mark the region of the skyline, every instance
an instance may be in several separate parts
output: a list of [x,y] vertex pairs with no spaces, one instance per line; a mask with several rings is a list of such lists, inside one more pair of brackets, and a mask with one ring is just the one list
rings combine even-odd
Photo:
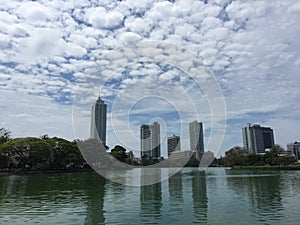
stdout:
[[[132,148],[139,137],[139,124],[149,124],[156,120],[160,123],[162,140],[173,134],[181,136],[182,150],[188,147],[187,122],[195,120],[202,121],[204,125],[204,143],[208,143],[211,126],[209,103],[202,91],[191,82],[188,75],[175,66],[155,63],[137,63],[122,69],[125,59],[114,54],[115,60],[111,61],[102,58],[109,54],[110,50],[145,40],[153,40],[182,47],[199,58],[207,69],[213,74],[221,88],[226,105],[227,127],[224,142],[218,154],[222,154],[234,145],[243,145],[241,130],[248,122],[273,127],[276,143],[285,148],[287,143],[299,141],[299,134],[296,128],[300,126],[299,85],[300,48],[299,37],[300,3],[292,0],[282,1],[276,0],[271,3],[267,0],[246,2],[237,0],[187,1],[104,1],[98,2],[76,1],[66,2],[58,0],[49,2],[39,1],[11,1],[0,4],[0,106],[1,126],[10,130],[13,137],[49,135],[62,137],[71,140],[84,135],[89,136],[89,126],[85,127],[81,124],[90,124],[90,107],[100,91],[108,107],[107,134],[110,147],[118,143]],[[190,102],[189,107],[175,108],[188,98]],[[150,97],[140,100],[139,95],[144,92]],[[147,53],[157,55],[157,49],[150,49]],[[107,65],[114,63],[115,70],[108,70]],[[121,80],[115,79],[112,75],[122,74]],[[155,97],[152,90],[155,84],[157,89]],[[101,85],[89,85],[92,80]],[[171,99],[173,101],[166,101],[160,96]],[[199,112],[193,114],[195,107]]]

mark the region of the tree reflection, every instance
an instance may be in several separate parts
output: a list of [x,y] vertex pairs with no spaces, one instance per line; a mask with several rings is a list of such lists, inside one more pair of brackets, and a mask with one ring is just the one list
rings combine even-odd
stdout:
[[281,188],[281,179],[280,174],[265,174],[254,172],[245,172],[244,174],[237,176],[234,175],[232,171],[227,171],[227,181],[229,189],[234,191],[238,196],[244,197],[246,192],[248,201],[251,206],[252,215],[258,218],[259,221],[273,221],[282,218],[284,212],[284,208],[282,203]]

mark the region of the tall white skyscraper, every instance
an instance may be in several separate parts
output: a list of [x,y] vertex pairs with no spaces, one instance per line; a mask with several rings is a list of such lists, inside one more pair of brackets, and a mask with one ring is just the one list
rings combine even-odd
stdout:
[[107,106],[103,100],[99,96],[97,100],[93,105],[91,111],[91,129],[90,136],[91,138],[100,140],[103,145],[105,146],[106,144],[106,131],[107,111]]
[[247,124],[242,130],[244,147],[251,153],[253,154],[260,153],[264,153],[266,149],[271,148],[274,144],[274,137],[273,130],[269,127],[261,127],[260,125],[254,124]]
[[190,143],[190,150],[196,152],[196,157],[199,161],[201,158],[201,156],[204,152],[204,148],[203,131],[203,127],[202,122],[194,121],[190,123],[189,124]]
[[140,128],[141,149],[141,157],[147,157],[160,158],[161,154],[160,143],[160,126],[158,122],[155,122],[151,125],[147,125],[143,124]]

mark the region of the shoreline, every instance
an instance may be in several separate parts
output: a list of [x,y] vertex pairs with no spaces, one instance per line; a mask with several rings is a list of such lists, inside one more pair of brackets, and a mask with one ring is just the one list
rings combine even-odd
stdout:
[[230,168],[233,170],[272,170],[276,171],[281,170],[300,170],[300,165],[295,165],[297,166],[234,166]]
[[[9,171],[5,169],[0,170],[0,175],[4,175],[19,174],[17,175],[25,174],[29,174],[48,173],[55,173],[82,172],[86,172],[90,171],[91,172],[95,172],[95,170],[91,168],[84,168],[80,169],[67,169],[47,170],[15,170]],[[300,165],[296,165],[298,166],[243,166],[223,167],[210,167],[213,168],[221,168],[233,170],[270,170],[274,171],[287,170],[300,170]],[[133,167],[136,168],[144,168],[142,167]],[[197,167],[190,167],[193,168],[199,168]],[[168,167],[162,167],[165,168],[170,168]],[[189,168],[187,167],[182,167],[185,168]]]
[[91,171],[95,171],[91,168],[83,168],[81,169],[66,169],[48,170],[16,170],[12,171],[4,170],[0,170],[0,175],[20,174],[28,174],[45,173],[59,173],[76,172],[80,172]]

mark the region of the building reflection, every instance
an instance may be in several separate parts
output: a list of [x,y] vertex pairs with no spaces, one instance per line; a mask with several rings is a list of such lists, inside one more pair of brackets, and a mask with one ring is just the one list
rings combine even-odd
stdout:
[[104,204],[105,188],[106,180],[102,177],[97,174],[94,174],[94,176],[88,176],[86,179],[86,189],[85,187],[87,200],[86,207],[86,216],[84,224],[86,225],[99,224],[104,224],[105,222],[104,211],[103,206],[104,208]]
[[169,203],[170,211],[171,212],[178,213],[182,213],[183,211],[183,194],[182,175],[182,171],[179,171],[174,175],[169,178],[168,183],[169,193],[169,197],[170,205]]
[[207,189],[206,184],[206,178],[205,171],[192,170],[192,194],[193,204],[194,218],[193,223],[198,224],[198,223],[202,223],[207,221],[208,207]]
[[[140,206],[141,208],[140,213],[140,217],[143,223],[148,223],[152,224],[155,223],[155,220],[159,220],[161,216],[162,200],[162,191],[161,182],[160,182],[150,185],[141,185],[140,190]],[[145,184],[149,183],[150,180],[160,180],[161,176],[161,169],[142,169],[141,172],[141,184]]]

